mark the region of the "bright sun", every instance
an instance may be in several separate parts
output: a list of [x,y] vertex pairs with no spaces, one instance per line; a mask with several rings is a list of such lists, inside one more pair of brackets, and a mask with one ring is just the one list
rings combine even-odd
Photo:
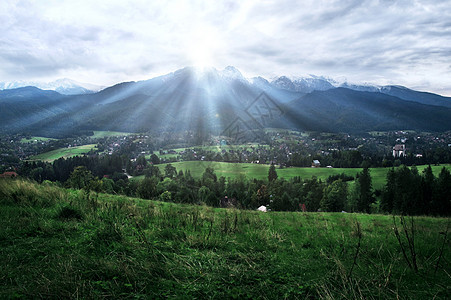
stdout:
[[191,62],[192,65],[198,67],[206,67],[211,66],[214,64],[213,57],[213,52],[209,44],[200,43],[196,45],[191,46],[189,50],[189,58]]
[[203,68],[204,67],[214,66],[217,62],[215,57],[220,49],[222,43],[219,39],[219,35],[214,33],[211,29],[203,29],[194,31],[189,41],[189,45],[187,48],[188,53],[187,54],[188,58],[193,66],[199,67]]

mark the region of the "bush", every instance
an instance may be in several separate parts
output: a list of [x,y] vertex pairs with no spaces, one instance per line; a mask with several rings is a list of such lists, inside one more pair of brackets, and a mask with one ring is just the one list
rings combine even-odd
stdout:
[[81,220],[83,219],[83,216],[80,210],[77,209],[69,206],[64,206],[59,210],[57,218],[64,220],[68,220],[72,219]]

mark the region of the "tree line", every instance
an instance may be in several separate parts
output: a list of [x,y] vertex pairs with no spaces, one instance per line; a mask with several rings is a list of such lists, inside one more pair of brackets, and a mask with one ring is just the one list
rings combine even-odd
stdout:
[[451,176],[450,171],[443,167],[437,177],[434,176],[431,166],[425,168],[421,175],[415,167],[408,168],[404,165],[398,168],[392,168],[387,174],[387,180],[382,195],[380,205],[381,211],[390,213],[416,215],[451,215]]
[[[52,164],[41,162],[26,162],[21,170],[22,175],[40,182],[45,180],[56,181],[67,187],[92,190],[98,192],[121,194],[156,200],[195,204],[204,204],[215,207],[230,206],[245,209],[255,209],[263,205],[272,210],[279,211],[300,211],[303,207],[308,211],[322,211],[407,214],[416,215],[451,215],[450,197],[451,193],[451,176],[449,171],[444,167],[436,178],[430,166],[421,173],[414,167],[403,166],[389,170],[385,187],[377,192],[373,189],[370,169],[365,168],[354,177],[343,174],[330,176],[324,181],[315,177],[304,179],[297,177],[289,179],[279,178],[274,164],[270,166],[267,180],[249,179],[243,176],[232,178],[218,177],[212,168],[206,168],[200,178],[193,177],[189,171],[177,170],[172,164],[166,164],[162,172],[157,165],[148,165],[144,158],[132,162],[124,156],[113,155],[109,156],[76,157],[56,160]],[[129,180],[124,173],[123,165],[132,170],[143,169],[138,173],[145,175],[143,180]]]

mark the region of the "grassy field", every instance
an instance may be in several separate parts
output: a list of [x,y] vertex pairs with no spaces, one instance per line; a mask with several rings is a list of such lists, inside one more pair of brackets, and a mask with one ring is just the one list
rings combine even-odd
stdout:
[[51,140],[57,140],[53,138],[42,137],[38,137],[34,136],[36,137],[24,138],[22,138],[20,142],[23,143],[37,142],[41,142]]
[[[228,151],[231,150],[238,150],[242,151],[243,150],[250,149],[250,147],[255,147],[259,146],[259,144],[253,143],[248,143],[250,144],[232,145],[228,145],[218,146],[220,145],[212,146],[198,146],[182,148],[175,148],[163,150],[166,152],[169,150],[173,150],[178,154],[159,154],[158,150],[154,153],[161,159],[166,159],[177,158],[177,156],[179,156],[181,151],[184,151],[188,149],[202,149],[205,151],[209,151],[219,153],[223,151],[224,150]],[[269,147],[268,145],[260,145],[260,147],[266,148],[270,148]],[[146,159],[150,159],[151,154],[147,155],[146,154]]]
[[[0,298],[125,298],[142,299],[146,298],[281,299],[448,299],[451,291],[451,257],[449,233],[449,220],[440,218],[415,217],[413,232],[415,256],[407,250],[405,258],[393,229],[394,225],[392,216],[331,213],[269,213],[173,204],[62,189],[52,185],[41,185],[19,180],[0,180]],[[402,229],[399,236],[405,248],[409,244]],[[401,229],[400,219],[396,216],[396,225]]]
[[79,146],[67,148],[60,148],[31,157],[30,158],[29,160],[39,160],[44,161],[51,162],[60,158],[67,158],[71,157],[85,154],[92,150],[96,150],[96,144],[89,144],[87,145]]
[[[267,179],[269,167],[269,165],[244,163],[207,162],[205,161],[189,161],[185,162],[176,162],[171,164],[179,171],[182,170],[189,170],[193,176],[199,178],[207,167],[212,167],[219,178],[221,176],[235,178],[241,175],[248,178]],[[291,167],[293,168],[276,169],[279,178],[283,178],[287,179],[298,176],[304,179],[314,176],[323,180],[326,180],[329,176],[344,173],[347,175],[354,176],[363,169],[359,168],[305,168]],[[371,173],[374,189],[380,189],[385,185],[387,172],[391,168],[371,168]],[[431,166],[435,176],[438,175],[443,166]],[[167,165],[162,163],[159,167],[164,175],[164,167]],[[418,166],[419,172],[422,172],[426,166]],[[450,169],[451,169],[451,165],[443,165]]]
[[[223,151],[224,150],[228,151],[231,150],[243,150],[250,149],[250,147],[261,147],[267,149],[269,148],[269,145],[261,145],[254,143],[248,143],[250,144],[230,145],[226,145],[218,146],[220,145],[212,146],[205,146],[199,147],[206,151],[219,152]],[[198,147],[191,147],[191,149],[194,148],[200,148]]]
[[120,136],[124,136],[132,134],[130,133],[123,132],[109,131],[94,131],[94,135],[90,137],[93,138],[102,138],[107,137]]

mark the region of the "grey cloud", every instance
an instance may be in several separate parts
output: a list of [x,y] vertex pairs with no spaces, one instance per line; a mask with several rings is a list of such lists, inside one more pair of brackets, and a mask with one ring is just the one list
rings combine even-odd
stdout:
[[296,57],[292,57],[280,55],[281,56],[276,57],[273,61],[274,62],[282,64],[288,64],[293,65],[301,63],[303,60],[302,58]]
[[274,47],[270,44],[265,44],[261,43],[263,44],[253,45],[247,46],[242,48],[241,51],[242,52],[252,53],[253,55],[257,55],[265,57],[272,57],[280,55],[281,53],[280,49]]
[[67,25],[62,27],[58,28],[54,35],[57,38],[65,39],[80,42],[91,42],[96,41],[100,39],[100,35],[103,29],[99,27],[90,26],[84,27],[69,25]]
[[6,55],[2,54],[2,72],[9,74],[14,78],[18,76],[46,76],[50,73],[52,73],[60,69],[65,68],[65,65],[56,62],[49,59],[39,59],[29,54],[24,54]]
[[320,26],[323,24],[335,21],[336,19],[342,20],[365,4],[365,1],[361,0],[356,0],[352,1],[347,1],[343,7],[343,2],[338,2],[338,7],[334,7],[317,16],[314,21],[311,25]]

